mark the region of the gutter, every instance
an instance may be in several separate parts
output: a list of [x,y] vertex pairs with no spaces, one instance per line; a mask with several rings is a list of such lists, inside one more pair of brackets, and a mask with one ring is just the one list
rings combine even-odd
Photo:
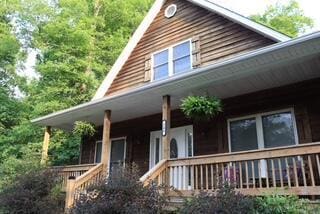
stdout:
[[121,98],[130,96],[147,90],[154,89],[158,88],[165,85],[188,78],[204,73],[208,71],[223,67],[224,66],[232,64],[255,57],[282,49],[316,39],[320,39],[320,32],[316,32],[298,38],[268,46],[255,51],[240,55],[236,57],[220,62],[201,68],[190,71],[179,75],[173,76],[167,79],[162,80],[150,83],[144,86],[131,90],[131,91],[111,96],[104,97],[99,99],[88,102],[63,110],[41,117],[31,120],[32,123],[38,123],[47,119],[63,115],[68,114],[75,111],[84,110],[89,107],[93,107],[104,103],[110,101]]

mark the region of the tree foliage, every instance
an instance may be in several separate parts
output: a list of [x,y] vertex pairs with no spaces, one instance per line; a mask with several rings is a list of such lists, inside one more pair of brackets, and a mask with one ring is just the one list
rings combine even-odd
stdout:
[[295,0],[291,0],[287,5],[280,4],[279,2],[275,5],[269,6],[263,14],[257,14],[250,17],[257,22],[258,22],[267,26],[275,29],[291,37],[296,37],[301,34],[305,32],[313,27],[314,23],[312,19],[304,15],[303,10],[299,6],[298,2]]
[[[29,120],[88,101],[92,96],[139,23],[151,5],[152,0],[89,0],[61,0],[57,1],[37,0],[6,0],[0,4],[0,148],[0,189],[15,176],[25,172],[24,168],[30,168],[40,160],[43,128],[32,125]],[[79,155],[80,134],[69,133],[54,129],[49,150],[50,162],[55,165],[64,165],[77,163]],[[16,72],[21,66],[26,54],[31,48],[37,52],[35,71],[40,79],[26,79],[20,76]],[[17,98],[17,91],[23,94],[23,97]]]

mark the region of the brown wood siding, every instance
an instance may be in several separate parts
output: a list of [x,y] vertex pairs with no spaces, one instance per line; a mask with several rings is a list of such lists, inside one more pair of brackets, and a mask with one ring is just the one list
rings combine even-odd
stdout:
[[[187,1],[181,0],[169,0],[163,7],[128,59],[108,90],[107,95],[122,91],[145,84],[144,80],[145,70],[145,60],[146,56],[184,40],[197,36],[200,42],[200,67],[202,67],[238,54],[246,52],[266,46],[274,43],[274,42],[258,34],[207,10],[194,5]],[[177,5],[177,12],[175,16],[169,19],[164,17],[164,11],[167,6],[173,3]]]
[[[194,130],[194,155],[201,155],[221,153],[229,151],[228,144],[228,140],[227,119],[237,117],[253,114],[283,109],[293,107],[295,111],[296,122],[298,131],[299,143],[307,143],[320,141],[320,79],[313,80],[292,85],[262,91],[223,100],[224,108],[224,112],[212,121],[204,122],[194,122],[186,119],[182,113],[178,110],[172,111],[172,128],[193,124]],[[127,136],[127,161],[131,163],[134,162],[140,167],[142,175],[148,170],[149,162],[149,151],[150,131],[161,130],[161,114],[159,114],[117,123],[111,125],[112,128],[111,133],[112,138]],[[82,148],[82,163],[88,163],[88,160],[93,161],[94,148],[94,144],[86,142]],[[92,144],[91,147],[85,144]]]

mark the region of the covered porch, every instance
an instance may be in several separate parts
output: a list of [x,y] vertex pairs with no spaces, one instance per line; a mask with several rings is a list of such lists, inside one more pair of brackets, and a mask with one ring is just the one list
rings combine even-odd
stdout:
[[[110,96],[40,118],[32,122],[47,126],[43,150],[43,163],[47,158],[46,154],[50,137],[50,127],[71,130],[75,121],[89,121],[100,127],[96,135],[83,141],[80,165],[71,167],[72,170],[60,169],[62,177],[67,178],[69,173],[76,178],[67,182],[67,207],[72,204],[77,192],[108,174],[109,169],[118,164],[135,163],[139,166],[141,173],[141,181],[147,184],[152,180],[172,186],[179,190],[185,195],[202,190],[213,191],[217,188],[219,183],[227,181],[235,185],[238,190],[246,194],[258,195],[276,192],[283,194],[320,195],[320,166],[319,161],[320,143],[320,54],[320,36],[316,34],[265,48],[255,52],[238,56],[227,61],[179,75],[166,80],[157,81],[126,92]],[[210,94],[222,99],[225,111],[211,121],[197,122],[186,119],[179,109],[181,99],[191,94],[196,95]],[[83,170],[83,164],[93,164]]]

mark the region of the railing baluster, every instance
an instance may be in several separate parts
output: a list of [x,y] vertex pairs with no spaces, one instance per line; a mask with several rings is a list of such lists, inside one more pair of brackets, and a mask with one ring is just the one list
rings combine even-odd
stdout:
[[304,160],[302,156],[301,158],[301,166],[302,170],[303,184],[305,186],[307,186],[306,178],[305,167]]
[[200,165],[200,184],[201,186],[200,187],[202,191],[204,187],[203,184],[203,165]]
[[318,178],[320,179],[320,165],[319,156],[320,155],[316,154],[316,159],[317,165],[318,175],[319,177]]
[[270,159],[271,163],[272,177],[273,183],[273,187],[274,187],[278,186],[276,184],[275,171],[274,164],[274,160],[272,159]]
[[196,191],[199,187],[198,184],[198,167],[196,164],[195,169],[196,174],[195,172],[196,176],[196,189],[195,187]]
[[252,173],[253,187],[254,189],[256,187],[255,176],[255,172],[254,161],[251,161]]
[[216,188],[218,188],[220,180],[219,182],[219,168],[217,163],[216,165]]
[[213,175],[214,177],[213,170],[213,164],[210,165],[211,179],[211,188],[213,191],[214,187],[214,179]]
[[285,157],[286,171],[288,184],[289,188],[291,187],[291,183],[290,172],[290,168],[288,163],[288,159],[286,158]]
[[227,163],[227,170],[226,168],[227,172],[227,182],[231,183],[230,176],[230,163]]
[[314,186],[315,186],[314,174],[313,170],[313,166],[311,158],[311,155],[308,155],[308,167],[310,172],[311,180],[311,185]]
[[269,167],[268,160],[262,160],[266,162],[264,162],[266,165],[266,172],[265,170],[266,176],[266,185],[268,189],[270,187],[269,182]]
[[245,161],[245,165],[246,179],[246,188],[249,189],[249,181],[248,168],[248,163],[249,162]]
[[299,187],[299,185],[297,171],[296,161],[294,157],[292,158],[293,162],[293,169],[294,167],[293,171],[294,170],[295,184],[296,187]]
[[262,188],[262,184],[261,171],[261,162],[259,159],[257,163],[258,163],[258,171],[259,183],[259,187]]
[[236,162],[234,162],[233,164],[232,162],[233,170],[233,184],[236,189],[237,187],[237,182],[236,167]]
[[280,179],[280,184],[282,188],[283,186],[283,180],[282,169],[282,165],[281,160],[282,159],[278,158],[278,164]]
[[191,169],[191,177],[190,175],[191,179],[191,183],[190,181],[192,189],[195,189],[194,182],[194,167],[192,164]]
[[242,172],[242,162],[239,162],[239,166],[240,180],[240,189],[244,188],[243,187],[243,183]]
[[208,181],[209,177],[208,172],[208,166],[206,163],[206,190],[210,189],[209,188]]
[[221,169],[222,181],[220,182],[224,183],[225,182],[224,169],[224,165],[225,164],[221,163]]

